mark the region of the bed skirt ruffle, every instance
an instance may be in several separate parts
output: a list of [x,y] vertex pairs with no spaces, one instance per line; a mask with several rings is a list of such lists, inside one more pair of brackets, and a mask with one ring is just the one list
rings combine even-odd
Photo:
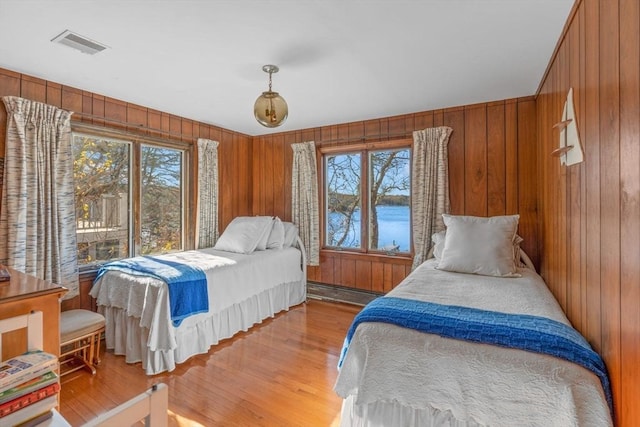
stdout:
[[99,305],[97,310],[104,315],[106,320],[105,340],[107,349],[113,350],[116,355],[124,355],[127,363],[141,362],[147,376],[174,370],[176,365],[197,354],[207,353],[210,347],[222,340],[231,337],[240,331],[244,331],[281,311],[286,310],[305,301],[306,297],[306,285],[298,281],[279,285],[252,296],[217,313],[202,315],[200,320],[175,328],[175,344],[168,348],[158,348],[154,350],[149,342],[149,328],[142,326],[140,318],[127,315],[127,310],[116,307]]

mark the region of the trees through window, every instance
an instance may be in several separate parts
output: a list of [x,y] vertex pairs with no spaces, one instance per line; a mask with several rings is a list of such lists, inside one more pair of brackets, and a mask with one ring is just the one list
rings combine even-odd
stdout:
[[409,253],[411,245],[410,184],[410,147],[379,150],[348,150],[324,154],[325,212],[325,246],[330,248],[401,253]]
[[[151,254],[183,249],[184,231],[183,197],[184,150],[143,144],[132,141],[74,133],[73,140],[77,235],[79,266],[84,268],[115,259],[142,254]],[[139,209],[139,218],[134,218],[134,194],[140,194]],[[139,253],[133,250],[134,233],[139,233],[140,245]],[[132,178],[139,169],[139,180]],[[138,157],[133,155],[136,149],[139,153]]]

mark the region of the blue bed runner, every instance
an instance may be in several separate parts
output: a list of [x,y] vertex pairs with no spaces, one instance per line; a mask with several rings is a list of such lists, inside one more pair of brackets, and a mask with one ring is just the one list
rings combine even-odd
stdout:
[[166,260],[161,258],[148,256],[137,257],[113,261],[105,264],[99,269],[96,279],[97,280],[107,271],[111,270],[120,271],[139,276],[151,276],[167,283],[168,287],[171,320],[174,326],[179,326],[184,319],[191,315],[207,312],[209,308],[208,300],[207,279],[203,270],[197,267],[184,264],[179,262]]
[[380,297],[368,304],[355,318],[347,333],[338,364],[341,367],[358,324],[365,322],[383,322],[438,335],[444,337],[525,350],[555,356],[582,366],[596,374],[601,382],[610,410],[612,410],[612,397],[609,379],[603,360],[590,346],[581,334],[569,326],[553,320],[537,316],[520,314],[509,314],[466,307],[446,305],[428,302],[392,297]]

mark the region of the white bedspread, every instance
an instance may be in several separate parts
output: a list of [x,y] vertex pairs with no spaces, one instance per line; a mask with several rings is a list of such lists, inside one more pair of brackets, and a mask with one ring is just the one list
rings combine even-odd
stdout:
[[291,247],[280,250],[257,251],[248,255],[206,249],[163,255],[169,259],[201,267],[206,273],[208,285],[209,312],[186,317],[178,328],[172,326],[169,308],[168,287],[163,281],[149,277],[135,276],[117,271],[107,271],[93,286],[90,293],[95,299],[99,309],[107,318],[106,342],[108,348],[114,348],[117,354],[125,354],[129,363],[142,361],[148,375],[174,369],[177,364],[194,354],[206,352],[210,346],[284,309],[302,302],[306,299],[306,279],[301,264],[301,252],[298,248]]
[[[343,414],[343,425],[395,425],[400,419],[406,425],[424,425],[421,417],[440,420],[433,424],[512,426],[608,426],[612,424],[606,400],[598,377],[583,367],[551,356],[482,344],[459,341],[383,323],[364,323],[359,326],[353,338],[335,386],[335,391],[351,405]],[[521,269],[522,278],[498,278],[446,272],[434,269],[434,260],[424,263],[388,295],[398,297],[504,312],[542,316],[567,324],[568,320],[540,277],[531,270]],[[421,420],[420,424],[409,424],[408,418]],[[374,417],[383,424],[368,423]]]

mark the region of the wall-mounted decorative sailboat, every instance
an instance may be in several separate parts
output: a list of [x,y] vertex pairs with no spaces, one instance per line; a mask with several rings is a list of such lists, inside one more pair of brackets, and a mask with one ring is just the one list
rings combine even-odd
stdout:
[[582,162],[584,159],[582,146],[580,141],[575,113],[572,88],[570,88],[564,106],[561,121],[552,127],[560,130],[559,139],[559,148],[553,151],[551,155],[560,158],[561,165],[565,164],[568,166]]

